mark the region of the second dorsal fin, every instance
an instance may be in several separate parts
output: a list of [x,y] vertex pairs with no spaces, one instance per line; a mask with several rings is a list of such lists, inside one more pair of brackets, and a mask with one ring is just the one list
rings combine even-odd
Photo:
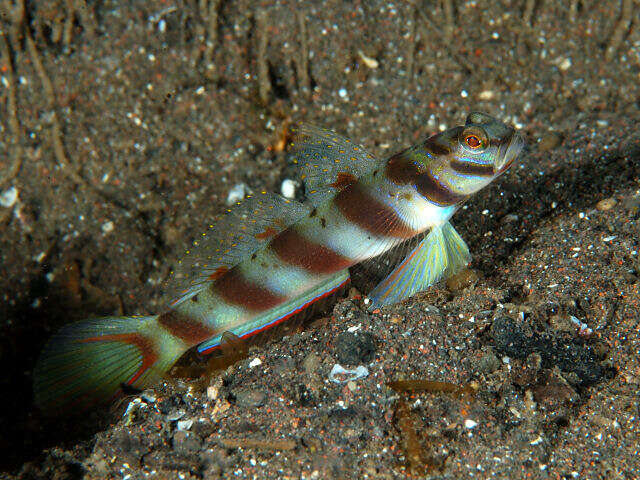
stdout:
[[215,222],[209,225],[209,229],[201,235],[185,253],[185,257],[179,262],[172,276],[178,284],[185,286],[179,292],[179,297],[171,304],[174,305],[193,295],[207,283],[215,280],[249,256],[261,248],[271,239],[287,228],[312,209],[308,206],[272,193],[263,192],[255,196],[247,196],[244,201],[238,202]]
[[327,129],[306,124],[301,124],[290,128],[293,138],[290,145],[292,162],[299,165],[300,177],[305,183],[305,193],[310,202],[316,206],[322,204],[338,192],[354,182],[359,178],[375,169],[380,163],[373,155],[369,153],[361,146]]

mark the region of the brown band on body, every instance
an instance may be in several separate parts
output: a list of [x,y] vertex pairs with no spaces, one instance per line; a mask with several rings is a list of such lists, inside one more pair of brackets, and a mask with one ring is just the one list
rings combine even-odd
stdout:
[[357,178],[349,172],[339,172],[336,177],[336,179],[331,185],[335,189],[342,190],[348,186],[357,182]]
[[270,309],[284,302],[287,298],[274,293],[267,288],[246,279],[238,269],[232,269],[211,286],[212,290],[223,298],[225,302],[242,307],[251,311],[262,311]]
[[210,280],[216,280],[225,274],[229,269],[228,267],[223,265],[224,266],[219,266],[215,271],[208,276],[209,281]]
[[416,182],[416,188],[420,194],[432,202],[440,206],[451,206],[463,202],[468,196],[455,193],[448,190],[446,186],[432,176],[431,172],[426,172],[419,176]]
[[384,204],[370,195],[358,184],[354,184],[339,193],[334,199],[334,203],[345,217],[347,219],[362,229],[373,234],[397,238],[409,238],[414,236],[417,232],[405,224],[403,220],[398,215],[391,207]]
[[207,339],[212,337],[216,333],[212,328],[189,316],[176,310],[170,310],[158,316],[158,323],[171,334],[188,344],[195,345],[202,342]]
[[387,162],[386,167],[386,172],[387,178],[397,185],[413,184],[417,176],[420,172],[418,166],[409,158],[408,149],[392,156]]
[[482,164],[467,160],[461,161],[457,159],[453,159],[450,163],[452,169],[458,173],[465,175],[479,176],[490,177],[494,175],[494,170],[492,165],[488,165]]
[[336,253],[328,247],[312,242],[299,233],[294,228],[290,228],[283,232],[271,242],[270,249],[284,262],[288,264],[300,267],[310,272],[322,274],[327,274],[336,272],[352,265],[353,261]]
[[435,156],[446,156],[451,154],[451,148],[447,145],[440,143],[432,138],[429,139],[423,144],[425,151]]
[[270,226],[267,226],[265,230],[262,232],[258,233],[254,235],[256,239],[261,240],[267,239],[273,237],[279,233],[277,230]]

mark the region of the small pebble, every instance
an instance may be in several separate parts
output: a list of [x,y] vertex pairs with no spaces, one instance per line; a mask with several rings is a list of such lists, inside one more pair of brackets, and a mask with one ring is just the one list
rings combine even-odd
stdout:
[[201,440],[198,436],[183,430],[179,430],[174,433],[172,441],[173,447],[175,451],[184,454],[188,454],[193,452],[197,452],[201,446]]
[[234,394],[236,400],[236,404],[241,407],[248,408],[257,408],[262,406],[265,402],[266,398],[266,393],[260,390],[248,389],[246,390],[235,391]]
[[183,410],[177,410],[167,415],[166,419],[169,421],[176,421],[181,419],[187,413]]
[[601,200],[595,205],[598,210],[605,211],[611,210],[616,204],[618,202],[613,198],[608,198]]
[[572,62],[570,58],[564,58],[560,57],[557,61],[558,66],[559,70],[564,71],[566,71],[570,69],[572,65]]
[[101,228],[104,234],[105,233],[106,234],[112,232],[114,229],[114,224],[112,221],[108,221],[104,223]]
[[488,352],[478,359],[476,366],[477,371],[484,374],[488,374],[492,373],[500,368],[501,363],[497,356],[492,352]]
[[541,137],[539,142],[537,148],[540,152],[546,152],[552,150],[558,146],[562,141],[562,136],[555,132],[551,132]]
[[447,279],[446,283],[447,287],[450,291],[454,293],[459,292],[470,286],[474,285],[478,280],[478,275],[473,269],[465,268],[465,269],[452,276]]
[[0,205],[6,208],[10,208],[17,202],[19,190],[15,187],[11,187],[3,192],[0,196]]
[[320,364],[321,360],[318,355],[314,353],[311,353],[303,360],[302,365],[303,368],[307,374],[313,374],[318,368]]
[[471,429],[475,428],[478,424],[478,423],[471,419],[466,419],[464,423],[466,428]]
[[365,332],[344,332],[337,337],[335,343],[335,351],[338,361],[349,365],[353,365],[371,362],[375,356],[376,349],[375,338],[372,334]]
[[211,400],[215,400],[218,398],[219,392],[219,388],[216,384],[211,386],[207,387],[206,393],[208,398]]
[[478,99],[486,101],[491,100],[495,97],[495,93],[491,90],[485,90],[481,91],[478,95]]

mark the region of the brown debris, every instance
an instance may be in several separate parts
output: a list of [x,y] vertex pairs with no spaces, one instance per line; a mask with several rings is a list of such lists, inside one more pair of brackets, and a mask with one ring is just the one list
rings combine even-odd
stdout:
[[633,0],[622,0],[621,12],[620,17],[614,28],[605,53],[605,59],[609,61],[613,60],[617,51],[621,45],[624,38],[630,28],[633,16]]
[[599,201],[596,205],[596,209],[603,211],[608,211],[612,209],[617,203],[616,199],[612,197],[611,197]]
[[474,285],[478,282],[479,278],[478,273],[474,270],[469,268],[465,268],[456,274],[446,279],[446,285],[449,290],[454,293],[462,291],[464,289]]
[[532,27],[532,19],[534,10],[536,6],[536,0],[526,0],[525,6],[523,14],[522,19],[523,24],[528,27]]
[[257,56],[256,60],[258,72],[257,74],[258,80],[258,90],[259,98],[263,105],[269,105],[271,90],[271,82],[269,76],[269,69],[267,61],[267,49],[269,41],[268,27],[267,22],[268,15],[266,9],[260,9],[256,12],[255,19],[255,23],[256,35],[258,44],[257,49]]
[[298,24],[300,48],[299,55],[295,58],[296,72],[300,89],[303,93],[304,96],[309,97],[311,93],[309,71],[309,58],[308,37],[305,17],[302,11],[299,8],[296,13]]
[[213,61],[214,52],[218,43],[218,22],[219,12],[221,4],[221,0],[199,0],[200,15],[205,19],[206,27],[206,34],[204,58],[207,63],[209,63]]
[[449,393],[461,398],[475,395],[475,390],[471,385],[461,386],[448,382],[434,381],[422,379],[417,379],[415,380],[397,380],[389,382],[388,386],[395,391],[400,392],[408,392],[415,393],[419,392],[432,393]]
[[400,400],[396,409],[394,417],[396,426],[401,434],[402,443],[401,447],[405,458],[405,466],[411,475],[423,475],[430,471],[434,468],[433,459],[430,450],[422,444],[421,437],[414,426],[418,424],[417,420],[414,416],[407,401]]
[[8,116],[7,120],[11,137],[11,163],[0,179],[0,188],[13,180],[17,175],[22,164],[24,153],[21,144],[22,133],[17,114],[16,81],[14,72],[8,43],[4,34],[0,31],[0,55],[1,65],[6,68],[8,87],[7,104]]
[[296,449],[297,443],[292,440],[268,440],[250,439],[248,438],[240,439],[222,438],[217,440],[224,448],[233,448],[254,449],[272,451],[286,451]]

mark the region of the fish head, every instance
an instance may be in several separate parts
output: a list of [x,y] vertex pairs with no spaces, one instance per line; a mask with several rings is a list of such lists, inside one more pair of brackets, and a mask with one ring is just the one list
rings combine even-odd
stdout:
[[[521,135],[512,127],[482,112],[473,112],[468,115],[465,126],[458,140],[460,148],[464,150],[465,156],[472,160],[474,156],[478,159],[492,165],[494,172],[494,178],[505,172],[510,166],[524,147],[524,141]],[[473,138],[474,130],[478,130],[480,143]]]
[[478,191],[506,171],[512,164],[524,146],[524,141],[514,128],[484,113],[478,112],[473,112],[468,115],[464,126],[455,127],[429,139],[440,146],[440,150],[444,153],[436,164],[436,174],[446,187],[461,195],[469,195]]
[[524,146],[524,141],[515,129],[486,114],[479,112],[473,112],[468,115],[465,125],[452,128],[428,138],[423,142],[390,157],[386,166],[387,177],[396,184],[401,185],[411,184],[423,197],[440,206],[452,206],[461,204],[472,194],[486,186],[510,167]]
[[[419,146],[401,154],[417,167],[417,175],[414,179],[418,191],[428,199],[440,205],[452,205],[461,203],[472,194],[485,187],[509,168],[524,146],[524,142],[515,129],[484,113],[474,112],[467,117],[465,125],[452,128],[429,138]],[[399,162],[392,157],[392,167]]]

